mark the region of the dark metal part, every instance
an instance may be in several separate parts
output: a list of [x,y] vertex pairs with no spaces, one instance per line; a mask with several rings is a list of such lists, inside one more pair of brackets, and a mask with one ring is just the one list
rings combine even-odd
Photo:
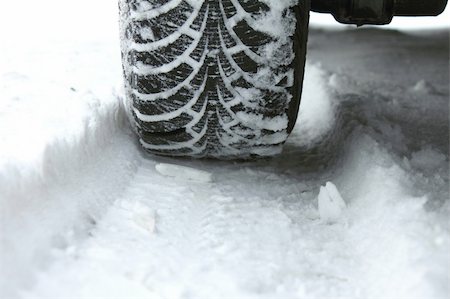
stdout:
[[437,16],[443,12],[447,4],[447,0],[394,0],[394,6],[395,16]]
[[311,0],[311,6],[313,11],[323,13],[331,13],[338,22],[346,24],[355,24],[359,26],[367,24],[382,25],[390,23],[394,16],[436,16],[443,12],[447,4],[447,0]]

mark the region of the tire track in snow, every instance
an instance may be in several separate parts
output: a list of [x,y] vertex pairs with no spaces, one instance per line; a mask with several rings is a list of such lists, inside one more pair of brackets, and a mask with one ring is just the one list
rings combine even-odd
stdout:
[[[223,171],[216,164],[215,183],[208,184],[188,182],[164,177],[155,171],[156,161],[144,160],[135,179],[122,197],[107,213],[92,232],[92,238],[70,249],[41,280],[31,294],[41,298],[62,296],[69,293],[78,298],[98,297],[105,298],[125,293],[127,297],[146,297],[153,296],[162,298],[207,297],[213,296],[218,298],[241,297],[263,298],[288,296],[296,298],[321,297],[373,297],[389,295],[405,298],[414,290],[414,279],[420,279],[422,271],[406,263],[412,256],[408,254],[410,249],[421,249],[420,245],[426,238],[415,240],[404,234],[410,230],[418,233],[424,230],[427,220],[421,207],[422,199],[406,196],[395,178],[403,172],[396,167],[383,168],[377,165],[369,165],[371,174],[360,181],[363,188],[343,192],[351,198],[350,207],[343,220],[334,225],[327,225],[318,219],[314,205],[315,193],[310,191],[318,181],[298,180],[266,171],[230,167]],[[354,162],[358,165],[367,159],[366,152]],[[353,183],[345,180],[339,183],[347,187]],[[259,186],[259,191],[249,189],[248,185]],[[402,282],[403,276],[413,280]],[[237,182],[232,176],[242,178]],[[155,229],[149,229],[155,221]],[[397,204],[399,198],[406,200]],[[200,163],[190,162],[192,166]]]
[[[323,152],[298,142],[301,129],[295,131],[283,155],[269,160],[238,162],[172,160],[155,157],[141,160],[137,175],[123,195],[106,213],[91,232],[91,237],[60,252],[49,271],[41,273],[37,285],[27,295],[40,298],[72,296],[78,298],[99,297],[156,298],[215,297],[247,297],[251,298],[290,297],[294,298],[329,297],[359,298],[388,296],[397,298],[430,297],[444,293],[445,270],[449,260],[442,257],[447,241],[441,228],[431,225],[434,216],[423,209],[425,198],[414,196],[415,176],[409,174],[388,149],[364,128],[350,129],[352,116],[343,106],[334,117],[346,133],[335,136],[325,129],[316,140],[327,151]],[[316,200],[319,186],[328,180],[333,180],[347,201],[348,209],[336,224],[327,225],[317,217]],[[162,176],[154,170],[158,161],[172,161],[214,173],[214,183],[195,183]],[[326,156],[338,140],[343,150],[334,154],[341,162],[331,164]],[[323,74],[310,78],[316,85]]]

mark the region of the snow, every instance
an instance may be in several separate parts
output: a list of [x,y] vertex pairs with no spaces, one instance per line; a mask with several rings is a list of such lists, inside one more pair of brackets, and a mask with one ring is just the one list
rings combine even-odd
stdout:
[[[140,204],[137,202],[131,207],[133,212],[134,212],[133,218],[136,224],[143,229],[149,232],[150,233],[154,233],[156,224],[156,212],[152,209],[144,205]],[[123,208],[127,209],[127,204]]]
[[281,131],[286,129],[288,124],[288,120],[287,115],[278,116],[270,118],[265,118],[263,115],[254,113],[246,113],[240,111],[236,113],[237,119],[241,120],[241,123],[248,127],[255,127],[255,125],[257,129],[265,129],[275,131]]
[[448,158],[442,153],[434,149],[428,146],[416,152],[413,152],[412,155],[411,160],[409,161],[411,165],[419,169],[426,171],[432,171],[438,169],[447,163]]
[[433,85],[430,83],[424,80],[419,80],[411,89],[412,93],[413,92],[425,94],[429,94],[436,93],[436,91]]
[[320,218],[327,223],[332,223],[338,221],[342,214],[344,209],[346,208],[346,204],[335,185],[331,182],[327,182],[325,186],[321,186],[318,197],[318,207]]
[[181,180],[190,181],[195,181],[200,182],[207,183],[212,181],[212,174],[206,171],[199,170],[194,168],[171,164],[164,163],[160,163],[155,166],[155,168],[158,172],[163,175]]
[[[56,27],[34,21],[44,13],[59,9],[55,1],[45,0],[33,8],[41,14],[23,11],[33,43],[32,48],[20,38],[25,27],[0,26],[7,47],[0,47],[0,298],[175,298],[198,297],[231,298],[445,298],[449,296],[450,234],[448,87],[448,32],[435,32],[429,35],[373,30],[340,31],[312,30],[304,90],[299,121],[280,155],[275,158],[252,161],[228,161],[173,159],[142,154],[126,120],[122,99],[119,44],[114,30],[116,7],[114,2],[67,2],[71,11],[83,12],[88,4],[95,12],[88,10],[83,24],[69,20]],[[422,81],[430,83],[437,92],[414,92],[411,88]],[[13,16],[18,2],[4,3]],[[62,13],[52,16],[58,20],[73,17]],[[43,27],[47,30],[44,36],[38,34]]]
[[329,92],[326,92],[329,88],[325,82],[327,75],[325,71],[318,65],[307,64],[305,70],[309,84],[304,84],[303,92],[309,96],[307,100],[302,100],[300,106],[299,114],[298,118],[301,123],[299,127],[300,131],[298,135],[301,136],[297,142],[302,145],[306,146],[313,145],[317,142],[323,139],[326,134],[330,132],[335,124],[336,107],[331,98]]
[[285,36],[292,36],[295,31],[295,25],[296,23],[294,14],[291,12],[285,10],[296,5],[302,0],[263,0],[262,2],[266,4],[270,8],[270,12],[264,14],[255,22],[256,28],[277,38]]

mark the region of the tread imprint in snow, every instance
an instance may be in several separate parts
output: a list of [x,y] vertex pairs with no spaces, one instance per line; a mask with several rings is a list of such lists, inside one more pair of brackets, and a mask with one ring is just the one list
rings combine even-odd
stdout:
[[[124,44],[122,54],[127,86],[127,97],[132,101],[132,112],[143,147],[153,153],[172,155],[206,156],[215,157],[261,155],[284,142],[288,134],[286,125],[278,125],[276,118],[287,123],[287,112],[292,95],[292,82],[293,63],[273,66],[273,62],[263,56],[265,46],[278,43],[277,38],[256,29],[253,23],[257,17],[270,12],[270,7],[261,1],[227,0],[173,0],[169,1],[153,0],[142,1],[132,0],[122,0],[121,8]],[[258,74],[262,68],[268,69],[273,78],[261,80]]]

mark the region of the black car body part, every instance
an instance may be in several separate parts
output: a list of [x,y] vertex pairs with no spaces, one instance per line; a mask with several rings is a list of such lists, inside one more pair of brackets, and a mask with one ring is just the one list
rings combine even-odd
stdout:
[[338,22],[346,24],[354,24],[359,26],[368,24],[379,25],[389,24],[394,16],[437,16],[443,12],[447,4],[447,0],[311,0],[311,7],[312,11],[323,13],[331,13]]

